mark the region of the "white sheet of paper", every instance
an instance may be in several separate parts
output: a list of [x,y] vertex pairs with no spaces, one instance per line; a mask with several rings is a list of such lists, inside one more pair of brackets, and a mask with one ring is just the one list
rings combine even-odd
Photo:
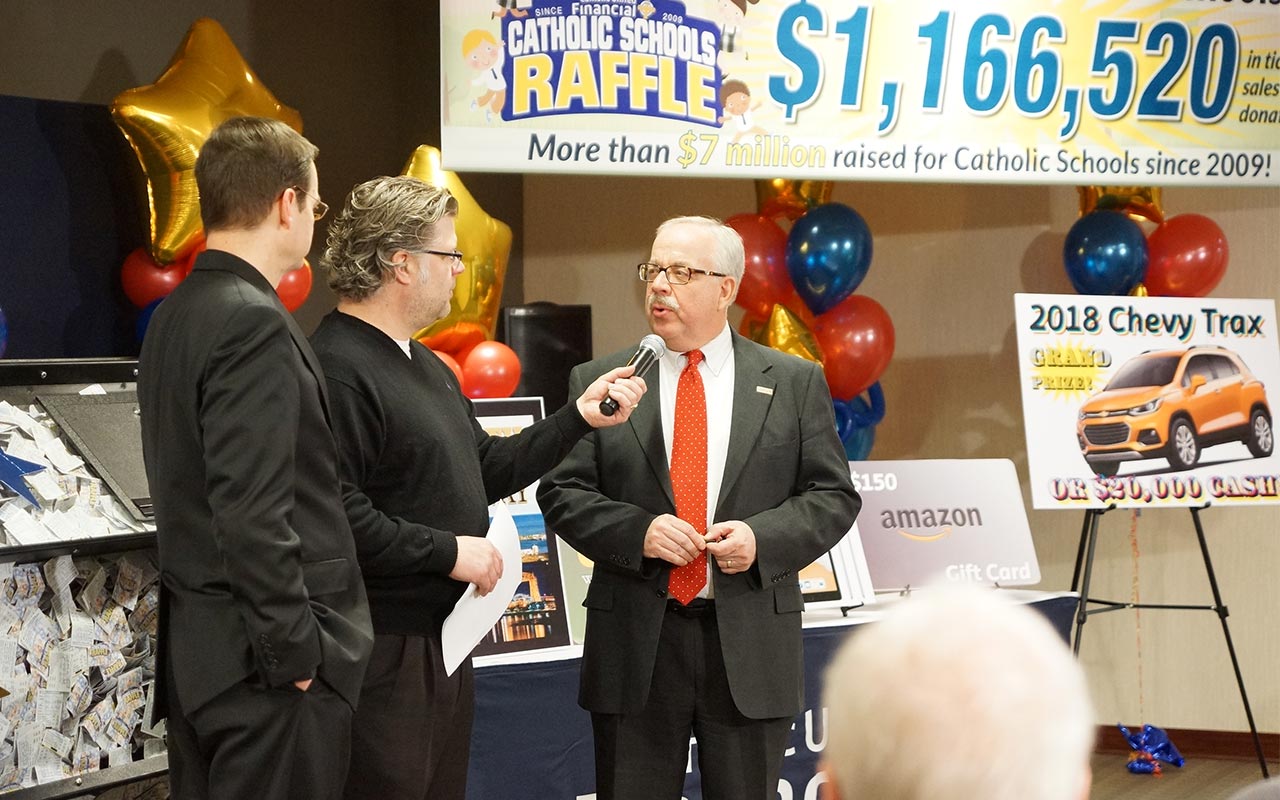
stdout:
[[60,541],[54,534],[30,515],[25,509],[21,508],[17,500],[0,505],[0,522],[4,527],[10,544],[31,544]]
[[486,538],[496,547],[503,561],[503,573],[493,591],[484,597],[477,596],[473,585],[469,585],[443,624],[442,637],[443,659],[447,674],[451,675],[486,634],[493,628],[507,608],[522,577],[522,565],[519,538],[513,518],[503,502],[497,502],[489,508],[493,518]]

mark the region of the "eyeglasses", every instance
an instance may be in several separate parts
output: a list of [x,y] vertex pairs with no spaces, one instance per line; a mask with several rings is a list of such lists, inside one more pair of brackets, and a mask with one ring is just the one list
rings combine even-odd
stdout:
[[665,274],[668,282],[674,285],[681,285],[688,284],[694,273],[717,277],[731,277],[727,274],[695,268],[680,264],[676,264],[666,267],[650,262],[643,262],[638,265],[638,275],[641,280],[647,283],[652,282],[661,274]]
[[464,258],[464,254],[459,251],[446,251],[430,249],[411,251],[423,254],[430,254],[439,256],[454,264],[461,264]]
[[292,186],[294,190],[303,194],[311,198],[315,201],[313,208],[313,214],[314,220],[319,221],[326,215],[329,209],[328,204],[324,202],[317,196],[298,186]]

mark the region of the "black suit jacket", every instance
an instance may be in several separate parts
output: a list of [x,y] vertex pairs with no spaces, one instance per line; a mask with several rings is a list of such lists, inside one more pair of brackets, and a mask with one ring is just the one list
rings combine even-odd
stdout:
[[[716,614],[727,676],[735,705],[746,716],[759,719],[792,716],[802,709],[803,674],[800,614],[804,605],[796,573],[830,548],[850,529],[860,504],[836,430],[830,394],[820,366],[734,336],[735,379],[732,425],[723,480],[714,520],[742,520],[751,526],[757,539],[758,559],[750,570],[729,576],[712,567]],[[657,370],[648,374],[648,399],[637,407],[626,424],[591,432],[541,483],[538,496],[547,526],[596,563],[585,602],[588,612],[580,701],[587,710],[602,713],[634,713],[647,703],[657,644],[665,612],[670,563],[642,556],[644,533],[655,516],[675,513],[661,421]],[[592,378],[623,363],[631,354],[630,349],[574,369],[569,396],[579,395]]]
[[201,253],[193,271],[155,311],[141,351],[138,389],[146,469],[154,505],[162,586],[159,680],[166,678],[162,660],[169,659],[179,702],[190,713],[232,685],[254,674],[277,687],[316,674],[354,706],[373,641],[368,609],[338,480],[336,447],[327,419],[323,374],[307,342],[265,278],[248,263],[225,252]]

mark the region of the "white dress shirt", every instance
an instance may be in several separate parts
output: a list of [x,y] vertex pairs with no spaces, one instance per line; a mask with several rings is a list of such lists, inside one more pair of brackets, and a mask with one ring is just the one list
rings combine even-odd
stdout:
[[[704,360],[697,368],[703,381],[707,412],[708,471],[707,480],[707,518],[700,532],[705,532],[714,519],[726,461],[732,418],[735,365],[733,355],[732,334],[727,322],[721,333],[699,349],[703,352]],[[669,466],[671,458],[677,388],[680,375],[688,361],[686,354],[669,351],[659,360],[661,417],[666,454]],[[708,573],[706,585],[697,597],[713,597],[711,589],[710,560],[708,560]]]

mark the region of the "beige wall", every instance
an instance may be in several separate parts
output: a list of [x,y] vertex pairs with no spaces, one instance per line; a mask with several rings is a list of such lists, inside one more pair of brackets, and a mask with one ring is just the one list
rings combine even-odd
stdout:
[[[874,235],[873,265],[859,291],[884,304],[896,324],[896,353],[882,380],[889,412],[877,432],[876,459],[1009,457],[1017,464],[1024,487],[1028,480],[1016,358],[1013,292],[1072,292],[1060,260],[1063,237],[1078,214],[1075,188],[838,182],[833,199],[859,209]],[[525,178],[525,299],[592,304],[596,354],[629,347],[646,331],[639,286],[630,267],[647,254],[653,228],[674,214],[704,213],[723,217],[755,209],[753,182],[536,176]],[[1090,618],[1082,648],[1102,723],[1144,721],[1174,729],[1247,730],[1247,726],[1218,621],[1210,612],[1119,611]],[[1280,507],[1211,509],[1202,515],[1256,719],[1263,731],[1280,732]],[[1280,293],[1280,189],[1170,189],[1163,192],[1166,213],[1200,212],[1218,222],[1230,242],[1232,263],[1214,296],[1276,298]],[[1212,601],[1190,518],[1184,510],[1149,510],[1137,519],[1141,600],[1146,602],[1207,603]],[[1076,512],[1033,510],[1029,513],[1046,591],[1069,588],[1082,517]],[[1103,516],[1091,595],[1124,600],[1131,593],[1130,511]]]

